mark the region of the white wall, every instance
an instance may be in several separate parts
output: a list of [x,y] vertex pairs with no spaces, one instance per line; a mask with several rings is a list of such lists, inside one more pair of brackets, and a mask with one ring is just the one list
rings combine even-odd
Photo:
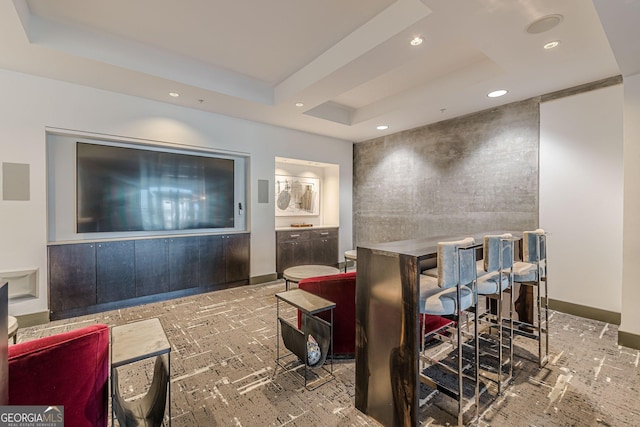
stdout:
[[640,300],[640,73],[624,78],[624,215],[623,268],[622,303],[622,318],[619,330],[640,336],[640,310],[637,305]]
[[338,164],[340,172],[340,248],[351,248],[351,227],[352,143],[344,141],[175,106],[167,104],[8,71],[0,69],[0,87],[4,88],[0,102],[0,115],[2,122],[0,129],[0,162],[25,163],[30,165],[30,201],[0,201],[0,272],[39,268],[39,299],[10,304],[10,312],[17,315],[47,311],[46,214],[46,167],[45,134],[47,128],[65,129],[70,131],[163,142],[174,144],[249,153],[248,166],[249,227],[251,232],[251,277],[275,273],[275,261],[274,202],[271,196],[268,204],[257,204],[257,183],[259,179],[268,180],[272,186],[275,173],[274,157],[304,158],[319,162]]
[[618,313],[622,311],[622,219],[623,197],[623,145],[622,122],[623,90],[622,85],[617,85],[543,103],[540,108],[540,226],[552,234],[548,238],[549,287],[550,298]]

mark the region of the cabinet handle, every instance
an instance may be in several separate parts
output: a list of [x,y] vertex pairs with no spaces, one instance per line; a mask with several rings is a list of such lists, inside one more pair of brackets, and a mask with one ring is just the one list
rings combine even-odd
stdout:
[[295,238],[300,237],[300,234],[291,234],[290,236],[291,238]]
[[319,233],[324,236],[326,235],[329,235],[329,232],[321,232],[323,233]]

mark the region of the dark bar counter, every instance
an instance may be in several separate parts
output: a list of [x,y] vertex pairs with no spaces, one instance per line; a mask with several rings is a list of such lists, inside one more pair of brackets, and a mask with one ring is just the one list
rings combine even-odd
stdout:
[[[356,368],[355,407],[386,426],[419,426],[419,275],[423,269],[435,266],[438,242],[456,240],[474,236],[480,252],[484,236],[488,234],[502,234],[510,231],[490,231],[454,236],[441,236],[369,245],[357,246],[358,269],[356,283]],[[510,232],[516,237],[521,237],[521,232]]]

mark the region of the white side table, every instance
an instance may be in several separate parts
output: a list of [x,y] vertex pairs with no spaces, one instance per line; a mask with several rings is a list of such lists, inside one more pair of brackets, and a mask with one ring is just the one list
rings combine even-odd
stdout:
[[331,266],[321,265],[301,265],[299,266],[291,267],[284,270],[283,277],[285,280],[285,288],[288,292],[290,282],[298,283],[300,281],[307,278],[314,277],[337,274],[341,271],[339,269]]
[[113,399],[115,394],[114,381],[114,372],[117,367],[136,362],[151,357],[167,354],[169,379],[167,388],[168,398],[168,413],[169,425],[171,425],[171,408],[170,355],[171,347],[164,330],[158,318],[155,318],[113,327],[111,329],[111,385],[112,407],[112,424],[115,424],[115,415],[113,407]]

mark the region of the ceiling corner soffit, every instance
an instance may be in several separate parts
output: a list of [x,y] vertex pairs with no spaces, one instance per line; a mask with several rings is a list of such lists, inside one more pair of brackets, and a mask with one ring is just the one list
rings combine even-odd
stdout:
[[69,24],[63,24],[31,14],[26,0],[12,0],[30,44],[66,53],[78,57],[88,59],[191,86],[267,105],[273,105],[273,87],[267,83],[247,76],[147,45]]
[[305,99],[305,104],[312,107],[319,105],[331,99],[336,93],[329,93],[323,91],[324,95],[319,98],[314,92],[314,86],[321,84],[325,80],[345,69],[369,52],[387,41],[412,25],[428,16],[432,11],[419,0],[399,0],[380,13],[302,68],[276,86],[274,92],[274,100],[276,105],[300,99],[309,92],[314,99]]

